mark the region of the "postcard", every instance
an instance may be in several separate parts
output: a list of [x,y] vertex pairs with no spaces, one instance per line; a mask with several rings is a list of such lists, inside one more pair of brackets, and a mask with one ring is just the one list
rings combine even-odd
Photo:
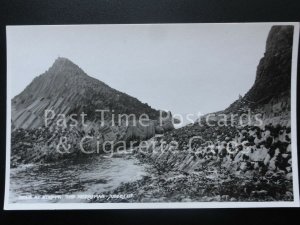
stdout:
[[146,24],[53,25],[7,26],[7,133],[5,199],[4,210],[68,209],[139,209],[162,208],[230,208],[259,207],[299,207],[299,197],[296,113],[297,63],[299,32],[299,23],[292,23]]

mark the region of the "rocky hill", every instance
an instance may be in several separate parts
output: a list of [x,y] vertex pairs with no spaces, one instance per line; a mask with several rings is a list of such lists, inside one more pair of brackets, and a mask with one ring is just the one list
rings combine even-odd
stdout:
[[[87,75],[83,70],[68,59],[59,57],[54,63],[46,72],[37,77],[18,95],[12,99],[12,152],[14,157],[12,157],[14,163],[38,161],[46,159],[55,159],[62,156],[55,154],[55,149],[59,141],[60,137],[65,136],[69,137],[74,145],[71,152],[78,152],[80,139],[85,135],[93,136],[96,142],[99,135],[103,141],[127,141],[137,139],[139,140],[151,138],[157,133],[162,133],[174,129],[171,119],[165,119],[159,124],[160,112],[152,108],[147,104],[142,102],[135,98],[114,89],[102,82]],[[45,126],[45,110],[51,110],[57,115],[62,113],[66,118],[67,127],[59,127],[55,119],[49,121],[50,125]],[[76,127],[68,126],[71,122],[70,114],[75,114],[74,119],[82,122],[80,114],[84,112],[86,114],[84,126],[79,121]],[[126,124],[126,117],[122,118],[121,123],[112,123],[112,113],[118,118],[119,115],[134,115],[136,120],[132,117],[129,117],[129,124]],[[149,118],[146,126],[142,125],[139,121],[140,114],[146,114]],[[110,110],[103,115],[105,120],[103,125],[100,115],[96,110]]]
[[[83,70],[66,58],[58,58],[50,68],[43,74],[37,77],[18,95],[12,99],[12,118],[13,126],[17,128],[30,129],[42,126],[44,122],[43,118],[45,109],[50,109],[54,110],[56,114],[62,113],[66,115],[73,113],[79,114],[84,111],[87,115],[87,120],[93,121],[95,118],[95,109],[102,109],[114,110],[114,114],[134,114],[138,116],[144,112],[153,120],[158,119],[160,113],[148,105],[139,101],[139,100],[124,93],[118,91],[112,88],[100,81],[87,75]],[[110,113],[106,113],[107,117],[109,117]]]

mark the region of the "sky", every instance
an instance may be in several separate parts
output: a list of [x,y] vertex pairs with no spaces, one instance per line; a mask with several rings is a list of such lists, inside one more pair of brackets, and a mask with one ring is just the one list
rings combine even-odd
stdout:
[[7,27],[7,57],[8,74],[11,80],[11,97],[17,95],[37,76],[45,72],[54,62],[57,57],[66,57],[83,69],[87,74],[104,82],[114,88],[135,97],[157,109],[169,110],[174,114],[179,114],[184,117],[188,114],[193,114],[195,119],[198,114],[204,114],[221,110],[227,107],[238,98],[239,94],[243,95],[250,89],[255,79],[257,66],[264,53],[267,36],[272,24],[158,24],[156,25],[83,25],[61,26],[13,26]]

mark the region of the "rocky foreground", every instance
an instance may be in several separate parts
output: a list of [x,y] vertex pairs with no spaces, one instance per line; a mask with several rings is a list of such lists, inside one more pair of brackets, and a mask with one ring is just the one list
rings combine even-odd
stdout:
[[[139,158],[142,163],[147,163],[153,165],[149,172],[152,176],[147,176],[142,179],[132,183],[124,183],[110,194],[133,194],[133,198],[125,201],[134,202],[166,202],[199,201],[293,201],[292,170],[290,128],[279,125],[274,126],[270,124],[263,128],[246,126],[237,129],[231,128],[225,128],[219,129],[219,134],[213,143],[209,145],[203,141],[195,142],[192,151],[188,148],[184,139],[180,142],[184,146],[177,150],[171,142],[162,147],[161,142],[177,135],[179,131],[170,132],[162,137],[150,139],[154,147],[147,150],[146,152],[135,149],[134,154]],[[234,141],[239,145],[232,147],[231,151],[226,150],[228,143]],[[210,133],[209,127],[204,127],[204,133]],[[231,133],[229,130],[236,131]]]

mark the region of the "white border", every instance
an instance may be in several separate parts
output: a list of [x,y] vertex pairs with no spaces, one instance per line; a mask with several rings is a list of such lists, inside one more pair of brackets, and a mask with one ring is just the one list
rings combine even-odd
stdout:
[[[276,22],[268,23],[242,23],[245,24],[259,24],[282,25],[293,25],[294,27],[292,63],[291,86],[291,115],[292,145],[292,157],[293,179],[293,187],[294,201],[288,202],[186,202],[182,203],[178,202],[170,203],[9,203],[10,166],[10,155],[11,151],[10,147],[11,129],[11,80],[8,56],[10,53],[8,48],[7,50],[7,102],[6,141],[6,164],[5,189],[4,210],[33,210],[76,209],[144,209],[189,208],[246,208],[269,207],[300,207],[299,198],[298,164],[297,159],[298,159],[297,152],[297,116],[296,112],[297,80],[297,63],[299,36],[299,23],[295,22]],[[125,24],[111,25],[112,26],[126,26],[169,25],[179,25],[177,24]],[[44,25],[42,26],[103,26],[102,25]],[[211,25],[232,25],[239,24],[241,23],[211,23]],[[6,30],[7,32],[10,26],[6,26]],[[108,24],[102,24],[104,26],[108,26]],[[9,42],[8,36],[6,41]]]

